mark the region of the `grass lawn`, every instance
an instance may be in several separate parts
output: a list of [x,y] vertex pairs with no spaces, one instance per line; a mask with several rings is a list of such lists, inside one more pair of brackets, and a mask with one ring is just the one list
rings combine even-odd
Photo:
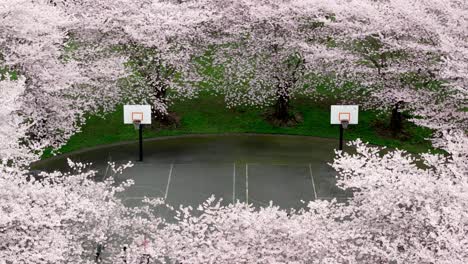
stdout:
[[[247,133],[283,134],[335,138],[339,137],[339,126],[329,124],[329,106],[315,103],[307,99],[297,99],[292,102],[293,111],[301,113],[304,121],[295,127],[276,127],[265,121],[264,115],[265,109],[249,108],[241,109],[227,109],[221,97],[210,95],[204,95],[196,99],[183,101],[176,101],[170,109],[179,115],[181,119],[181,126],[175,129],[144,130],[144,138],[150,138],[164,136],[191,134]],[[137,140],[138,136],[132,125],[123,125],[123,107],[119,106],[116,111],[107,115],[105,119],[93,116],[89,118],[87,123],[82,127],[82,132],[78,133],[71,137],[68,143],[59,150],[63,153],[70,152],[79,149],[123,141]],[[405,141],[385,137],[378,134],[372,123],[378,118],[376,112],[368,111],[360,111],[359,125],[351,126],[345,131],[345,139],[349,140],[358,138],[376,145],[383,145],[394,148],[404,149],[414,153],[424,152],[431,148],[431,142],[424,140],[432,134],[430,130],[414,126],[409,127],[410,139]],[[46,152],[42,158],[50,157],[50,152]]]

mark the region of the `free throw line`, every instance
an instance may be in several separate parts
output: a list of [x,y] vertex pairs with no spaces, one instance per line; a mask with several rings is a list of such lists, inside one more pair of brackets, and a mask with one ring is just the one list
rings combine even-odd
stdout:
[[170,169],[168,177],[168,181],[167,184],[164,198],[167,199],[169,189],[171,178],[172,173],[174,164],[172,162],[170,168]]
[[314,193],[315,200],[317,200],[317,196],[316,189],[314,182],[312,171],[311,165],[309,162],[309,170],[312,183],[312,185]]

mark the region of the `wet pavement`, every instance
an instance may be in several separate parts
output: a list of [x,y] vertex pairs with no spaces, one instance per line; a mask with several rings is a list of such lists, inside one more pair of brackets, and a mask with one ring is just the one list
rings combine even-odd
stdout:
[[39,162],[31,168],[49,171],[58,170],[67,171],[66,158],[70,158],[74,161],[93,162],[92,168],[100,170],[100,175],[104,176],[108,160],[118,164],[132,161],[135,166],[124,171],[123,175],[119,175],[116,180],[133,179],[136,183],[123,193],[127,205],[137,205],[143,197],[164,197],[171,205],[176,206],[180,204],[196,206],[204,201],[212,195],[223,199],[223,203],[231,203],[235,201],[248,202],[256,206],[266,206],[271,202],[283,208],[302,208],[307,201],[318,199],[329,199],[336,198],[343,201],[352,194],[336,187],[335,171],[328,165],[334,157],[334,150],[337,146],[338,140],[297,136],[263,135],[218,135],[169,137],[144,141],[144,162],[138,162],[138,142],[125,143],[120,145],[107,146],[56,157]]

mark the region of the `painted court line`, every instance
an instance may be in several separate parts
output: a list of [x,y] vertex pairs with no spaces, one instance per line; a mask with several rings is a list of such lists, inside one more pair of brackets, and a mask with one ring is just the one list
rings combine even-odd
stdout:
[[317,198],[321,199],[330,200],[334,199],[341,200],[345,199],[349,199],[352,197],[342,196],[320,196]]
[[249,201],[248,198],[248,163],[246,163],[246,201],[247,205]]
[[139,201],[144,199],[147,198],[158,198],[155,196],[156,197],[148,196],[129,196],[131,197],[127,197],[123,198],[123,201],[134,200],[139,200]]
[[316,188],[315,186],[313,177],[312,172],[311,164],[309,162],[309,170],[312,183],[314,194],[315,200],[317,200],[317,195]]
[[233,166],[233,195],[232,202],[235,203],[235,191],[236,175],[236,163],[234,163]]
[[171,177],[173,169],[174,164],[172,163],[170,167],[169,176],[168,175],[168,180],[167,184],[164,198],[167,199],[169,188],[170,183],[171,179]]

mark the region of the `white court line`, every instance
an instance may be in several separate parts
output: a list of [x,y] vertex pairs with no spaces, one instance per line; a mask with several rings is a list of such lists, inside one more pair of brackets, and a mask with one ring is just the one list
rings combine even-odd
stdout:
[[233,197],[232,202],[235,203],[235,191],[236,175],[236,163],[234,163],[233,166]]
[[134,200],[143,200],[145,198],[156,198],[158,197],[146,196],[130,196],[132,197],[127,197],[123,198],[123,201]]
[[246,163],[246,201],[247,205],[249,200],[248,199],[248,163]]
[[169,188],[170,183],[171,179],[171,177],[173,169],[174,164],[172,162],[169,173],[168,180],[165,193],[165,197],[163,198],[167,199]]
[[310,175],[312,183],[314,194],[315,200],[317,200],[317,195],[315,186],[313,177],[312,172],[311,164],[309,162],[309,167]]

